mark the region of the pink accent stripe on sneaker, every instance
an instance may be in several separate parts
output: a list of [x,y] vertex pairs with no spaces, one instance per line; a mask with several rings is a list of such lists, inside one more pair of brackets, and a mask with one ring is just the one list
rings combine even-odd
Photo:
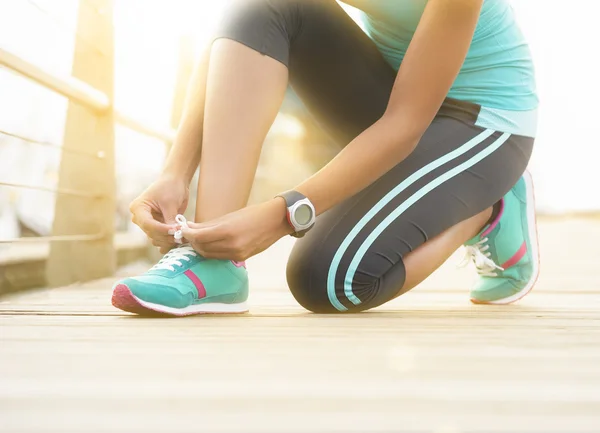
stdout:
[[497,216],[496,217],[488,227],[481,235],[482,238],[486,236],[493,231],[493,230],[498,224],[503,214],[504,210],[504,199],[502,198],[499,203],[500,203],[500,211],[499,211]]
[[206,297],[206,290],[203,284],[196,274],[195,274],[190,270],[188,270],[183,273],[193,282],[198,292],[198,299],[202,299],[202,298]]
[[522,246],[520,248],[515,254],[515,255],[503,264],[500,266],[504,269],[508,269],[516,264],[523,258],[527,251],[527,247],[526,242],[523,242]]

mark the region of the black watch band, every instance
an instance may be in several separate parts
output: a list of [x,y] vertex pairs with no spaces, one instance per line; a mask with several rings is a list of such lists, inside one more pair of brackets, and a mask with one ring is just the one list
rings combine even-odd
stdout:
[[[304,236],[312,227],[312,225],[304,229],[298,230],[292,221],[290,210],[295,204],[301,201],[308,201],[314,213],[314,208],[306,196],[294,190],[290,190],[276,195],[276,197],[280,197],[284,199],[286,203],[286,210],[288,222],[292,227],[295,231],[290,235],[294,237],[299,238]],[[314,220],[313,223],[314,226]]]
[[281,197],[286,201],[286,205],[288,208],[298,201],[306,199],[307,197],[300,193],[294,190],[290,190],[279,194],[275,197]]

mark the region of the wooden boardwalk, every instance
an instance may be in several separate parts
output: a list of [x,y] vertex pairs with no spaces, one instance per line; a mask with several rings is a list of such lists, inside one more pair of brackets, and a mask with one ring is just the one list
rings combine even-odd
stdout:
[[459,255],[416,290],[373,312],[352,316],[316,316],[301,310],[285,289],[283,257],[291,244],[286,239],[250,263],[252,275],[251,313],[241,317],[196,317],[184,319],[143,319],[121,313],[110,306],[110,280],[51,290],[44,290],[0,298],[0,433],[49,432],[72,433],[99,432],[424,432],[447,433],[470,432],[600,432],[600,220],[548,220],[541,223],[542,275],[534,292],[516,305],[505,307],[474,306],[466,300],[473,270],[455,270]]

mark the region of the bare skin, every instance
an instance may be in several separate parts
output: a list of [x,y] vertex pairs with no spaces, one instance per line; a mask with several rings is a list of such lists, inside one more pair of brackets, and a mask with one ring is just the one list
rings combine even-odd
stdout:
[[[220,39],[213,45],[209,62],[203,62],[196,72],[181,126],[172,151],[168,158],[163,178],[159,181],[161,188],[170,184],[180,192],[182,183],[188,185],[201,156],[201,168],[195,224],[184,234],[197,251],[209,258],[243,260],[265,249],[290,230],[285,219],[284,204],[280,198],[259,205],[245,208],[260,154],[261,145],[281,103],[288,79],[288,71],[284,65],[233,41]],[[387,110],[381,119],[351,142],[324,168],[296,188],[311,199],[320,214],[363,189],[409,155],[439,109],[464,60],[479,16],[482,0],[430,0],[398,74]],[[438,268],[460,245],[480,231],[492,213],[491,208],[457,225],[404,257],[408,277],[402,292],[416,285]],[[171,213],[182,206],[180,197],[168,205],[157,205],[169,201],[158,194],[159,188],[151,187],[131,205],[135,220],[164,252],[175,246],[168,234],[173,228]],[[379,151],[375,152],[364,143],[379,143]],[[151,213],[163,215],[149,222]],[[170,208],[167,216],[162,209]]]
[[492,216],[493,208],[489,208],[483,212],[450,228],[438,236],[430,240],[410,253],[406,255],[403,259],[406,271],[406,278],[404,284],[399,293],[403,293],[415,287],[423,281],[442,265],[461,245],[478,234]]
[[206,92],[206,109],[204,117],[203,143],[210,144],[202,148],[201,167],[197,201],[201,205],[197,206],[195,222],[209,221],[244,207],[247,203],[257,166],[263,142],[283,100],[288,81],[288,70],[283,64],[235,42],[227,40],[219,40],[214,43],[208,74],[209,87]]

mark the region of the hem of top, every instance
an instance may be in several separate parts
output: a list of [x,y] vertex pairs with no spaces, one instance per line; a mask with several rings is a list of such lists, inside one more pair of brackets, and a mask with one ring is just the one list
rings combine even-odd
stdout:
[[493,108],[484,106],[480,106],[480,108],[475,125],[482,128],[493,129],[498,131],[532,138],[536,138],[538,127],[538,108],[527,110],[512,110]]

